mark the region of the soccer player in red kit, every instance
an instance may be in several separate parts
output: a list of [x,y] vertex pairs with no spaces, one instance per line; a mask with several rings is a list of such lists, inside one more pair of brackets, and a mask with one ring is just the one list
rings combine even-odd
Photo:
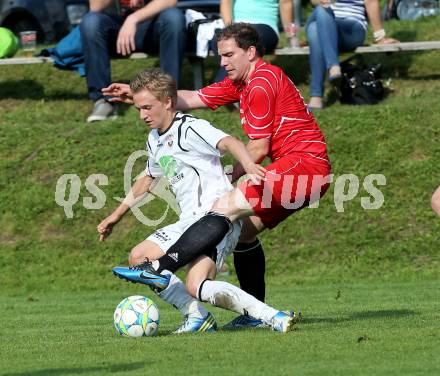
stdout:
[[[240,241],[234,253],[234,263],[241,288],[264,302],[265,288],[264,278],[265,266],[264,252],[256,235],[266,228],[272,228],[292,214],[319,199],[327,190],[331,166],[327,154],[325,139],[312,114],[308,111],[303,99],[293,83],[281,69],[264,61],[262,44],[256,31],[249,24],[237,23],[227,27],[218,34],[218,46],[222,66],[227,70],[227,77],[222,81],[195,91],[179,91],[177,107],[182,110],[207,107],[214,110],[220,106],[240,102],[240,122],[249,140],[247,148],[254,161],[260,163],[268,156],[272,162],[267,166],[266,182],[256,185],[247,180],[240,183],[237,188],[218,200],[210,213],[191,226],[171,248],[169,253],[177,253],[178,257],[163,256],[146,272],[159,273],[163,270],[175,271],[198,256],[213,254],[212,250],[230,229],[230,222],[243,218],[244,224]],[[261,325],[259,321],[243,315],[238,317],[229,324],[229,328]],[[115,84],[107,88],[107,94],[122,100],[131,94],[121,84]],[[233,181],[245,174],[242,165],[235,165],[233,173]]]

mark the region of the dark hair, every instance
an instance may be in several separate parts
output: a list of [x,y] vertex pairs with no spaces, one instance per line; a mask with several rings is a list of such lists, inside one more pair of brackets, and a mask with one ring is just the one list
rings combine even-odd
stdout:
[[154,69],[145,70],[138,73],[135,77],[130,83],[131,92],[136,93],[144,89],[145,89],[151,92],[155,98],[162,102],[168,97],[170,97],[172,101],[173,108],[177,102],[177,92],[175,80],[168,74],[167,74],[158,68],[152,68]]
[[258,33],[250,24],[246,23],[235,23],[226,27],[217,33],[217,41],[228,39],[234,39],[238,47],[245,50],[252,46],[256,48],[257,53],[261,58],[264,54],[265,50],[260,37]]

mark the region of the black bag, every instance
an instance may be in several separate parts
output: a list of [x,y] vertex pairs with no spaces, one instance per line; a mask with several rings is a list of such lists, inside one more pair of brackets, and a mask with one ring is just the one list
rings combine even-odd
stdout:
[[[340,99],[341,103],[348,104],[362,105],[369,104],[376,104],[384,98],[384,88],[380,79],[380,64],[368,67],[364,63],[360,58],[356,56],[341,63],[341,67],[342,75],[340,87]],[[356,64],[352,61],[356,59]]]

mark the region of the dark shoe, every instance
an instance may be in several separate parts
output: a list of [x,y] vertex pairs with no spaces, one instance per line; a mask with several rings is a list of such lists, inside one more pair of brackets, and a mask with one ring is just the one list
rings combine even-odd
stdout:
[[254,318],[248,315],[239,315],[230,322],[223,326],[223,329],[226,330],[244,329],[253,328],[264,328],[269,326],[262,321],[262,320]]

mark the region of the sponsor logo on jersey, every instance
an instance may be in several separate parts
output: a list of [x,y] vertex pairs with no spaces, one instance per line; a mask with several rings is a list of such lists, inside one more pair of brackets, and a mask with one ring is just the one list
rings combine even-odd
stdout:
[[169,179],[169,183],[172,185],[176,184],[178,182],[184,178],[184,174],[182,173],[179,174]]
[[162,170],[165,177],[169,180],[177,175],[177,161],[171,156],[163,156],[159,159],[159,163],[161,170]]

